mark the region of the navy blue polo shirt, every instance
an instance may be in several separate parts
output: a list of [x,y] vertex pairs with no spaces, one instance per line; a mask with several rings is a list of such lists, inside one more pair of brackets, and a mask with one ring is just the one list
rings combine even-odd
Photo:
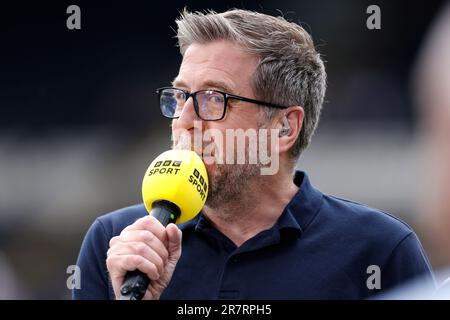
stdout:
[[[273,227],[261,232],[238,247],[212,225],[201,212],[192,220],[179,225],[183,233],[182,244],[182,254],[169,285],[163,293],[160,299],[363,299],[382,292],[417,276],[425,277],[430,283],[434,281],[431,268],[420,242],[409,226],[395,217],[364,205],[323,194],[312,186],[306,174],[300,171],[295,174],[294,182],[300,189],[286,207]],[[77,263],[81,270],[81,289],[73,289],[73,299],[115,299],[109,279],[105,261],[110,239],[138,219],[148,214],[142,204],[116,211],[100,217],[93,223],[83,242]]]

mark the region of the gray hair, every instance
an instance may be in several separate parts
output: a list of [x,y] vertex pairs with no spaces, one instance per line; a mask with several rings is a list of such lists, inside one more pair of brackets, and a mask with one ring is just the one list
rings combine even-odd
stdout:
[[[189,12],[185,9],[176,21],[178,28],[177,37],[182,56],[192,43],[205,43],[217,40],[227,40],[237,44],[245,51],[259,57],[259,62],[252,79],[252,87],[257,99],[280,105],[291,106],[301,105],[305,112],[303,124],[300,134],[291,152],[292,158],[297,159],[302,151],[308,146],[318,123],[326,89],[326,74],[324,65],[320,55],[316,50],[309,34],[299,25],[287,21],[282,17],[275,17],[251,11],[235,9],[221,13],[217,13],[211,10],[206,13],[197,12],[193,13]],[[272,119],[276,110],[270,107],[264,107],[267,118]]]

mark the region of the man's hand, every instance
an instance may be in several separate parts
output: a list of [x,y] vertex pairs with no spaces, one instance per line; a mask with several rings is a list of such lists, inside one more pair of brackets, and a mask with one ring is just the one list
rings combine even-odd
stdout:
[[177,263],[181,255],[181,243],[182,233],[175,224],[169,224],[166,228],[155,218],[151,216],[147,216],[138,220],[134,223],[123,230],[120,235],[111,239],[106,261],[116,299],[120,299],[121,295],[120,290],[127,272],[138,269],[149,277],[151,281],[143,298],[145,300],[158,299],[169,283],[171,279]]

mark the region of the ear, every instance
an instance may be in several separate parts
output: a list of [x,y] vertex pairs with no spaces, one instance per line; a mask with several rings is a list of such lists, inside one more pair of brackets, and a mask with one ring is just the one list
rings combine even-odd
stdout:
[[[291,106],[282,112],[279,120],[279,124],[280,128],[285,127],[284,123],[289,124],[290,130],[285,132],[284,134],[279,137],[279,153],[282,154],[287,153],[294,145],[299,135],[303,125],[304,115],[304,109],[300,106]],[[282,119],[285,117],[285,120]]]

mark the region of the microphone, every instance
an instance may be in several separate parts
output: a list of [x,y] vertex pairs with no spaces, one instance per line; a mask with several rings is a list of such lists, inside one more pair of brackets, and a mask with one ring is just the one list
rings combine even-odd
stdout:
[[[145,206],[150,215],[155,217],[164,227],[171,223],[182,223],[191,219],[200,212],[204,205],[207,197],[208,189],[208,178],[206,169],[202,160],[194,151],[186,150],[169,150],[156,157],[148,168],[143,179],[142,188],[142,195]],[[137,269],[126,274],[124,283],[121,288],[122,300],[141,300],[145,294],[150,281],[147,275]]]

